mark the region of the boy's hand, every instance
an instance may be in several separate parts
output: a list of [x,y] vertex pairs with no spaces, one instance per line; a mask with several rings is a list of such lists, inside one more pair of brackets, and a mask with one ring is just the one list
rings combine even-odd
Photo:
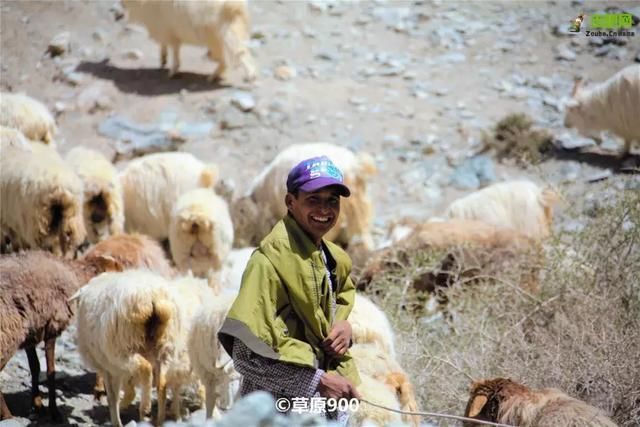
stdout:
[[352,330],[350,324],[346,319],[335,323],[332,328],[327,338],[322,342],[322,346],[325,352],[332,356],[343,356],[348,350],[352,335]]
[[349,399],[354,398],[359,399],[362,397],[355,387],[348,379],[336,374],[324,373],[320,379],[320,382],[318,386],[318,390],[321,396],[327,398],[333,398],[338,399],[342,398]]

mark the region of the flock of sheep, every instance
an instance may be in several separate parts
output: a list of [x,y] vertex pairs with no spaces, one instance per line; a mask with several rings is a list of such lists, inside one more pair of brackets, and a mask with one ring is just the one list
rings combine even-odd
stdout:
[[[449,248],[468,245],[489,253],[540,252],[541,242],[550,234],[557,193],[528,181],[498,183],[454,201],[440,217],[421,224],[406,220],[395,223],[385,247],[376,249],[372,235],[373,206],[366,185],[377,171],[373,157],[329,143],[294,144],[280,153],[254,180],[244,195],[221,192],[218,168],[184,152],[153,153],[131,161],[120,171],[98,151],[78,146],[62,157],[55,148],[56,122],[41,102],[22,94],[0,94],[0,250],[0,370],[21,347],[26,350],[32,375],[33,407],[42,407],[38,386],[40,366],[34,347],[45,342],[50,414],[58,418],[55,395],[55,340],[75,318],[78,349],[88,366],[97,372],[96,393],[106,390],[112,425],[121,426],[119,408],[131,404],[140,388],[139,418],[150,416],[152,387],[156,387],[158,399],[157,424],[165,420],[167,389],[172,393],[171,416],[181,418],[181,390],[193,385],[201,395],[208,417],[231,405],[239,378],[230,359],[217,343],[216,333],[238,290],[244,267],[254,248],[284,214],[285,179],[289,169],[304,158],[325,154],[342,169],[353,196],[344,200],[338,223],[327,237],[368,260],[358,283],[362,290],[385,268],[391,249]],[[211,76],[218,79],[228,64],[241,64],[250,80],[255,77],[255,66],[244,43],[249,36],[248,13],[244,1],[158,2],[122,0],[130,18],[146,25],[150,36],[160,43],[163,66],[170,46],[174,57],[171,74],[178,69],[180,43],[205,45],[219,66]],[[384,312],[365,296],[358,294],[350,319],[355,340],[351,350],[364,380],[360,390],[365,398],[395,409],[418,410],[412,383],[398,361],[393,330]],[[526,426],[565,425],[568,419],[584,419],[585,425],[608,426],[614,425],[603,413],[556,390],[533,391],[508,380],[497,379],[474,383],[465,415],[479,419]],[[625,139],[627,153],[632,140],[640,140],[640,66],[629,66],[599,86],[576,90],[567,108],[566,123],[588,133],[607,128]],[[354,416],[356,423],[369,419],[382,425],[401,419],[398,414],[363,404]],[[537,270],[523,276],[522,285],[536,291]],[[420,288],[428,291],[445,284],[432,274]],[[1,419],[11,414],[0,393]],[[404,421],[418,426],[417,416],[402,416]],[[208,11],[212,20],[195,19]]]

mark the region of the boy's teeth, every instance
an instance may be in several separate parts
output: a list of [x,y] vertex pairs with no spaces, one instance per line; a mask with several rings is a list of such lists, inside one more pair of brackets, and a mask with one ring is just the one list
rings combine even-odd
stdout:
[[330,219],[327,217],[312,217],[315,221],[322,222],[326,222]]

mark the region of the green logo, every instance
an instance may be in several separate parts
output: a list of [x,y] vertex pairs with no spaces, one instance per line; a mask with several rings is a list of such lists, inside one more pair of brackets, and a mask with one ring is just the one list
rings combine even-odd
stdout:
[[590,27],[594,29],[627,29],[633,27],[633,21],[631,13],[611,13],[609,14],[597,14],[591,15],[590,20]]

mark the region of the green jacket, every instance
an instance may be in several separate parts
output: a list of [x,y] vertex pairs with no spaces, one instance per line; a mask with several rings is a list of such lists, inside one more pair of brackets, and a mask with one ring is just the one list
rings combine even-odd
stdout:
[[238,338],[255,353],[268,358],[298,365],[334,371],[349,379],[357,386],[360,382],[356,366],[348,352],[342,357],[332,358],[324,353],[321,343],[328,335],[333,321],[346,320],[353,306],[355,295],[355,287],[350,277],[351,261],[347,254],[335,244],[323,240],[323,244],[328,250],[328,267],[337,280],[335,320],[331,318],[329,283],[320,251],[292,217],[288,216],[277,223],[269,235],[263,239],[259,247],[252,255],[243,274],[240,290],[218,334],[220,341],[227,352],[231,354],[234,338]]

